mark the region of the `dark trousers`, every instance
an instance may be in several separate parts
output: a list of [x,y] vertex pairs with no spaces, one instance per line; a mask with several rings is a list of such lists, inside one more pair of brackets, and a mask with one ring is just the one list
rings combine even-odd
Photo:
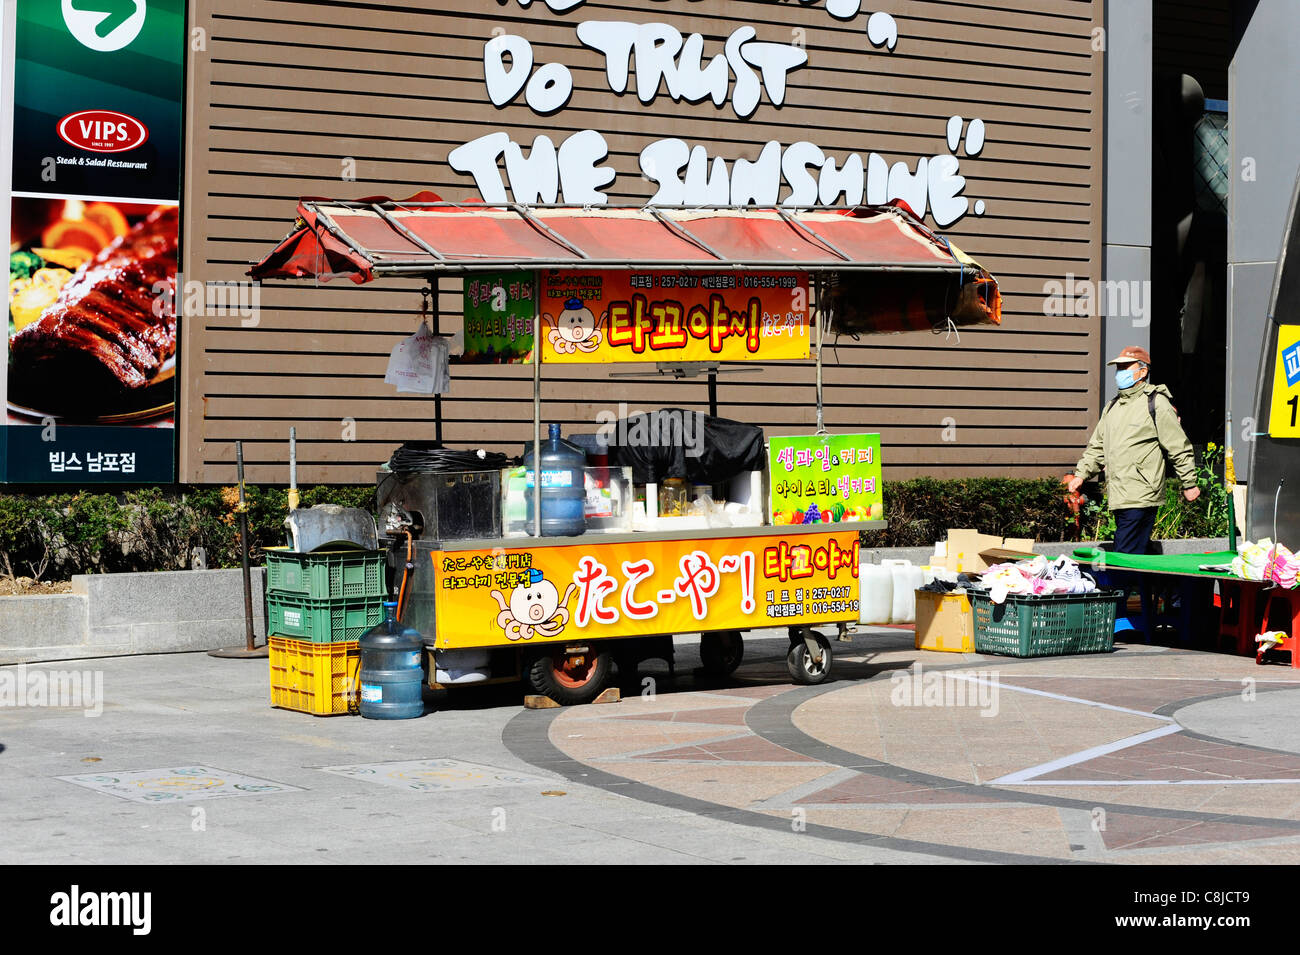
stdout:
[[1157,512],[1156,506],[1147,508],[1137,508],[1119,509],[1114,512],[1116,523],[1114,550],[1120,553],[1144,555],[1148,553]]

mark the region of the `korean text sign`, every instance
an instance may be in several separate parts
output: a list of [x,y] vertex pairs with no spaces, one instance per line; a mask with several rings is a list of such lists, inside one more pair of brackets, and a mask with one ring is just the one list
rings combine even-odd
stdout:
[[808,277],[806,273],[745,271],[703,272],[593,271],[552,270],[541,274],[541,304],[545,362],[574,363],[639,362],[680,362],[807,359],[810,353]]
[[1277,438],[1300,438],[1300,327],[1284,325],[1279,328],[1278,344],[1268,430],[1270,436]]
[[696,540],[648,540],[634,544],[592,541],[581,544],[433,553],[438,603],[436,645],[440,648],[567,642],[584,639],[807,624],[858,619],[858,533],[829,532]]
[[467,276],[464,281],[464,354],[457,360],[463,363],[523,363],[531,360],[534,340],[532,326],[534,306],[535,272],[506,272],[497,274],[479,274]]
[[771,510],[774,524],[838,523],[844,521],[879,520],[884,518],[880,434],[863,434],[772,437],[769,443],[769,469],[771,485]]

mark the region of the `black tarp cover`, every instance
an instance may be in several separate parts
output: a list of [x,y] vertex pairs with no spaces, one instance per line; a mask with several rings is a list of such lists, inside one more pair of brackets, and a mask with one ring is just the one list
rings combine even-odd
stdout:
[[608,442],[610,465],[631,467],[635,483],[660,483],[668,478],[681,478],[692,484],[717,484],[725,482],[745,471],[762,470],[765,466],[764,434],[761,428],[678,408],[665,408],[657,411],[632,415],[618,421]]

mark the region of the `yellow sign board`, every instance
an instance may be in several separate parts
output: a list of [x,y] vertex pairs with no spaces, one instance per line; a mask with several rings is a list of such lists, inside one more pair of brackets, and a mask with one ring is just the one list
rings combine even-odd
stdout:
[[811,355],[808,273],[731,270],[716,273],[554,270],[539,273],[544,363],[699,362],[806,359]]
[[580,544],[433,553],[437,594],[436,645],[439,649],[572,642],[576,640],[804,625],[859,619],[859,538],[856,530],[763,536],[605,543],[595,537]]
[[1268,432],[1272,438],[1300,438],[1300,325],[1283,325],[1279,332]]

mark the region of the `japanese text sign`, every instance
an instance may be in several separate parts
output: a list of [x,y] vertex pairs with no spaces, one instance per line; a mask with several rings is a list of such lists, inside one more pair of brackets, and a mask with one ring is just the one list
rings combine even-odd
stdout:
[[615,637],[806,624],[858,619],[858,540],[856,531],[689,540],[648,540],[634,544],[590,542],[570,545],[433,553],[438,601],[436,644],[439,649]]

